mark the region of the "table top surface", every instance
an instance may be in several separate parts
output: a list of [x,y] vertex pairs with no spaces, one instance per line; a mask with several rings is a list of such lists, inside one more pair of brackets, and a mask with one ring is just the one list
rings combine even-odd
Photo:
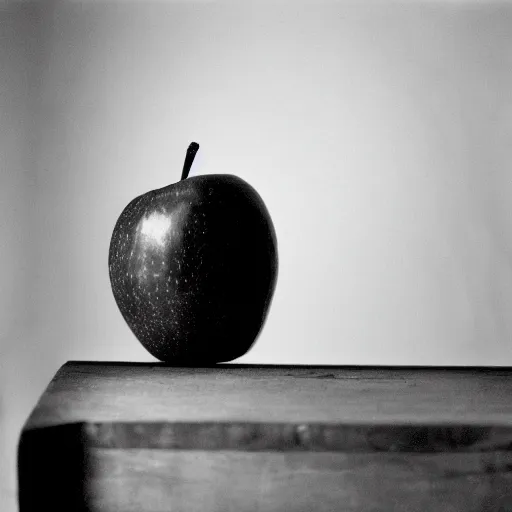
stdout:
[[507,368],[462,368],[299,366],[262,366],[229,364],[198,368],[168,366],[158,363],[68,362],[57,372],[26,423],[22,436],[44,434],[44,442],[60,442],[61,435],[80,436],[89,445],[101,448],[224,449],[270,450],[355,451],[450,451],[470,448],[479,451],[512,449],[512,370]]
[[[304,501],[316,487],[316,496],[336,497],[326,503],[330,510],[343,500],[354,504],[354,510],[378,510],[384,500],[389,510],[399,502],[418,504],[419,494],[424,493],[421,509],[482,510],[490,503],[498,503],[510,483],[512,443],[512,372],[505,368],[416,368],[222,365],[206,368],[169,367],[162,364],[140,364],[69,362],[61,368],[41,398],[23,430],[20,442],[21,469],[36,476],[25,487],[31,500],[35,480],[41,493],[51,488],[56,476],[51,467],[64,467],[58,481],[80,481],[90,475],[104,475],[102,498],[119,499],[128,487],[144,482],[168,503],[170,490],[182,482],[186,493],[171,494],[185,499],[184,511],[201,497],[212,481],[205,486],[205,468],[217,476],[224,475],[224,486],[209,498],[212,503],[221,496],[234,495],[241,501],[268,498],[259,508],[268,508],[269,502],[279,503],[283,492],[291,492],[288,505],[278,510],[290,509],[297,496]],[[269,482],[280,484],[269,499]],[[147,493],[143,502],[133,506],[140,511],[147,505]],[[311,500],[300,510],[311,510]],[[226,509],[225,501],[215,509]]]
[[395,424],[475,424],[512,426],[512,370],[505,368],[445,368],[302,366],[261,366],[226,364],[206,368],[172,367],[156,363],[114,363],[68,362],[57,373],[38,403],[27,423],[26,428],[81,422],[143,421],[148,422],[209,422],[224,421]]

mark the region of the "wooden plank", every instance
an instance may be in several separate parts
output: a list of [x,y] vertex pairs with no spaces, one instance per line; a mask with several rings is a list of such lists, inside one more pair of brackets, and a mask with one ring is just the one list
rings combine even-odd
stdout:
[[64,451],[56,452],[41,444],[32,455],[32,464],[24,467],[32,472],[32,481],[22,481],[20,511],[29,512],[49,509],[54,511],[107,512],[252,511],[345,511],[472,512],[512,510],[512,452],[470,453],[314,452],[189,451],[185,450],[92,448],[82,451],[66,442]]
[[153,450],[97,450],[91,452],[90,464],[96,469],[86,479],[86,491],[91,512],[133,512],[148,511],[155,512],[208,511],[212,512],[247,511],[287,512],[378,511],[435,512],[442,511],[459,512],[512,511],[512,471],[512,454],[488,454],[484,457],[474,454],[370,454],[316,453],[306,455],[299,453],[196,452]]
[[386,452],[427,453],[480,453],[512,450],[512,426],[495,427],[472,425],[459,426],[419,425],[363,425],[341,424],[211,422],[179,422],[173,423],[151,422],[115,422],[111,423],[80,423],[25,430],[25,440],[31,440],[33,445],[43,443],[46,438],[60,440],[62,436],[77,435],[83,444],[89,448],[112,449],[129,449],[227,451],[337,452],[352,453]]
[[[166,423],[157,422],[149,423],[117,423],[106,423],[84,424],[84,429],[88,445],[97,448],[132,449],[141,448],[175,450],[188,450],[217,451],[221,450],[240,451],[331,451],[364,450],[373,449],[372,433],[369,428],[353,426],[339,425],[277,423],[210,422],[189,423],[184,422]],[[492,439],[497,436],[493,431],[485,428],[479,433],[481,438]],[[475,445],[481,444],[476,440]],[[499,436],[504,440],[506,436]]]
[[45,392],[27,423],[27,428],[78,422],[203,422],[238,421],[247,422],[387,424],[502,425],[512,425],[512,373],[510,369],[474,368],[393,368],[319,367],[223,365],[209,368],[178,368],[157,364],[101,364],[73,362],[63,366]]
[[207,368],[176,368],[159,364],[69,363],[62,367],[37,405],[21,436],[19,454],[20,512],[41,510],[90,512],[237,511],[416,511],[478,512],[512,510],[512,372],[504,368],[381,368],[224,365]]

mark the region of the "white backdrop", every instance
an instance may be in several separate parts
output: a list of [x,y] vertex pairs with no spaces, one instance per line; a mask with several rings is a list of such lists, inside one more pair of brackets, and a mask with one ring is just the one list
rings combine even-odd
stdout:
[[276,293],[266,326],[255,346],[240,363],[511,365],[512,357],[512,5],[504,3],[453,2],[411,3],[218,3],[208,2],[108,3],[95,1],[0,4],[1,253],[0,492],[14,504],[16,442],[21,424],[56,369],[68,359],[152,361],[127,328],[114,302],[108,279],[107,257],[111,231],[121,210],[134,196],[178,180],[186,148],[193,139],[202,145],[191,175],[222,172],[240,175],[261,193],[273,218],[279,242],[280,270]]

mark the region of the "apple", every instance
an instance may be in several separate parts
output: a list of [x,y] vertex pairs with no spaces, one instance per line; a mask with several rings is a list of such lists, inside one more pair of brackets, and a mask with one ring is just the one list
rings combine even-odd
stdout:
[[270,215],[261,197],[251,185],[235,175],[216,174],[187,177],[199,146],[193,141],[188,148],[180,181],[159,189],[148,192],[132,200],[122,212],[114,228],[109,249],[109,273],[113,295],[122,315],[135,336],[152,355],[161,361],[178,364],[198,364],[230,361],[246,353],[259,335],[267,316],[276,284],[278,268],[277,238]]

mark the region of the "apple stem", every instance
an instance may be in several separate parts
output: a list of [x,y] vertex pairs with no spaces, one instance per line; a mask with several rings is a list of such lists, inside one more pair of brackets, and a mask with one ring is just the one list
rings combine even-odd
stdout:
[[182,173],[181,180],[185,180],[188,176],[193,162],[196,154],[199,148],[199,144],[195,142],[191,142],[188,148],[185,159]]

